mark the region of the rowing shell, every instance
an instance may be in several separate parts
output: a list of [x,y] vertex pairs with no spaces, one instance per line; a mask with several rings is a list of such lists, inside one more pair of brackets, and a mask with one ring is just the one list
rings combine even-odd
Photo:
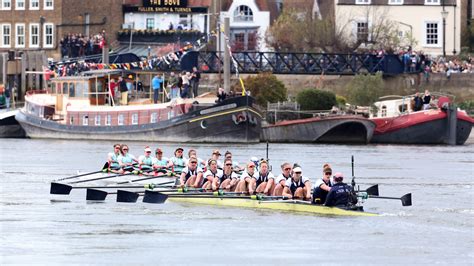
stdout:
[[213,205],[237,207],[260,209],[268,209],[285,211],[311,213],[326,215],[358,216],[376,216],[379,214],[361,211],[347,210],[335,207],[328,207],[319,205],[315,205],[293,201],[265,200],[241,199],[220,197],[212,198],[186,197],[169,197],[168,200],[176,202],[183,202],[197,204]]

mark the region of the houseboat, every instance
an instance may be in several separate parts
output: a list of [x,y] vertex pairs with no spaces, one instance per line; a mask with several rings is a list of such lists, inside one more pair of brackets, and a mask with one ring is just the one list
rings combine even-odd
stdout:
[[36,138],[133,141],[200,142],[259,142],[260,138],[262,116],[253,98],[249,96],[233,97],[220,102],[216,103],[216,97],[198,97],[191,99],[176,98],[168,102],[153,104],[150,93],[136,91],[132,92],[132,98],[127,105],[118,105],[109,92],[110,81],[124,75],[120,70],[102,70],[73,77],[60,77],[51,79],[51,85],[47,90],[35,91],[28,91],[25,97],[25,107],[18,112],[16,119],[26,132],[27,137]]
[[371,142],[376,143],[407,144],[440,144],[461,145],[465,143],[469,136],[474,124],[474,119],[467,115],[465,111],[459,110],[453,105],[450,97],[443,95],[434,95],[435,99],[427,110],[414,111],[413,105],[411,100],[414,96],[387,96],[375,103],[376,111],[371,114],[371,120],[376,123],[376,127]]

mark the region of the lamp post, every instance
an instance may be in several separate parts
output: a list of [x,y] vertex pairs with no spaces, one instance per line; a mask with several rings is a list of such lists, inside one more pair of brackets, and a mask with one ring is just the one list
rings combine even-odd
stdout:
[[446,55],[446,20],[448,16],[449,12],[444,9],[444,4],[443,6],[443,10],[441,12],[442,17],[443,21],[443,56],[445,59]]
[[133,13],[130,13],[130,20],[131,22],[129,23],[130,35],[129,50],[130,52],[131,50],[132,44],[133,34],[134,22],[132,21],[133,17]]

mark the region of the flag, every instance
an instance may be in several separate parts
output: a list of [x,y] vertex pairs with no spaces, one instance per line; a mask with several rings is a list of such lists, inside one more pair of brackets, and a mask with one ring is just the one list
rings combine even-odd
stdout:
[[242,96],[245,96],[246,95],[246,91],[245,88],[244,83],[241,77],[239,77],[240,82],[242,89]]

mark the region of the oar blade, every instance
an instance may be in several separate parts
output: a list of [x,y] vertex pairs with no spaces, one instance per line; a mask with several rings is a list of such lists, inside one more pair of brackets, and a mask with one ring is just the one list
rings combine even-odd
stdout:
[[168,196],[168,195],[155,191],[146,190],[143,198],[143,202],[148,203],[160,204],[165,202],[167,200]]
[[72,190],[72,186],[65,184],[58,183],[54,182],[51,183],[50,194],[52,194],[69,195],[71,190]]
[[374,185],[366,189],[366,193],[369,195],[375,196],[379,196],[379,192],[378,185],[377,183],[376,185]]
[[133,203],[137,202],[137,200],[139,196],[139,194],[135,192],[133,192],[122,190],[117,190],[117,200],[115,201],[120,202]]
[[412,206],[412,195],[413,194],[409,193],[405,195],[400,198],[402,202],[402,206]]
[[108,193],[108,192],[100,190],[94,189],[92,189],[88,188],[86,194],[86,200],[103,201],[107,197]]

